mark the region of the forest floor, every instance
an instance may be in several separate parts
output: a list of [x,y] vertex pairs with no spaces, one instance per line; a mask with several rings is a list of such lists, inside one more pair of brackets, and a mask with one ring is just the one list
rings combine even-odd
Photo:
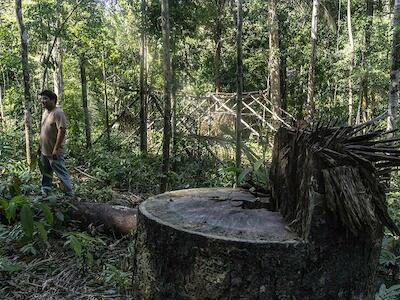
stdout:
[[[100,232],[95,227],[90,227],[84,232],[73,224],[52,233],[44,244],[32,243],[25,245],[21,251],[17,251],[15,242],[21,233],[21,229],[17,226],[10,231],[0,226],[0,244],[2,245],[1,254],[8,258],[8,262],[0,261],[3,266],[8,263],[10,268],[15,268],[15,272],[0,272],[0,299],[130,299],[132,295],[132,280],[135,233],[120,237],[110,236]],[[113,189],[106,191],[111,197],[107,203],[115,205],[134,207],[139,204],[142,198],[131,192]],[[73,181],[79,184],[89,180],[96,181],[95,177],[88,176],[73,170]],[[96,201],[96,199],[83,198],[87,201]],[[32,198],[38,198],[39,195],[32,194]]]

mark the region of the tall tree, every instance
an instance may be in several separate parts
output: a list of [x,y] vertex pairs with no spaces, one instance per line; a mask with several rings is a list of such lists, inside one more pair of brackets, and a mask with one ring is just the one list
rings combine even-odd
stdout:
[[363,70],[362,77],[360,81],[360,99],[359,110],[358,115],[359,121],[363,120],[365,123],[368,119],[368,114],[369,96],[368,94],[369,68],[366,66],[369,65],[368,61],[368,57],[370,52],[371,34],[373,23],[374,5],[373,0],[366,0],[366,6],[367,18],[366,22],[364,26],[364,32],[363,36],[364,40],[363,42],[364,46],[361,50],[361,66]]
[[[54,87],[54,91],[58,96],[58,102],[62,103],[64,99],[64,91],[63,68],[63,58],[62,39],[60,35],[55,37],[55,42],[53,50],[53,64],[54,68],[53,75]],[[61,19],[62,15],[61,10],[61,6],[62,0],[55,0],[56,12],[56,28],[61,28]]]
[[105,113],[105,119],[106,139],[107,147],[110,148],[110,129],[109,120],[108,101],[107,81],[106,65],[105,60],[104,50],[103,52],[102,55],[102,63],[103,83],[103,93],[104,97]]
[[354,42],[352,29],[351,12],[351,0],[347,0],[347,26],[348,30],[349,46],[349,57],[350,59],[349,68],[348,89],[349,87],[348,96],[348,124],[352,126],[353,118],[353,84],[352,79],[354,63]]
[[147,86],[147,75],[145,63],[146,49],[146,43],[145,22],[146,4],[146,0],[141,0],[141,27],[140,50],[140,150],[142,154],[147,155],[147,92],[146,94]]
[[[241,165],[241,159],[242,137],[241,115],[242,109],[242,104],[243,82],[243,69],[242,38],[243,16],[242,0],[237,0],[237,14],[236,21],[237,19],[236,38],[236,44],[237,66],[236,91],[236,169],[240,171]],[[239,185],[239,174],[237,171],[236,176],[236,184]]]
[[269,6],[268,10],[269,20],[269,62],[270,94],[272,105],[274,125],[277,129],[279,123],[278,119],[281,115],[280,111],[281,105],[281,93],[280,70],[280,62],[279,39],[279,25],[277,15],[277,0],[269,0],[268,2]]
[[389,131],[393,130],[397,128],[396,123],[397,117],[398,95],[399,78],[400,60],[400,0],[395,0],[394,6],[393,17],[393,30],[392,53],[391,65],[390,82],[389,92],[388,107],[388,111],[387,130]]
[[85,126],[86,146],[85,147],[90,148],[92,144],[91,135],[90,116],[88,106],[88,97],[87,86],[86,65],[86,59],[84,55],[81,55],[79,59],[80,72],[81,84],[82,104],[84,117]]
[[4,127],[5,125],[4,109],[3,104],[3,95],[4,85],[1,85],[0,83],[0,110],[1,126]]
[[315,114],[315,104],[314,100],[315,86],[315,71],[317,56],[316,52],[317,40],[317,29],[320,1],[321,0],[313,0],[312,16],[311,33],[311,56],[308,75],[307,101],[307,106],[308,114],[309,118],[313,118]]
[[21,60],[23,73],[24,89],[24,114],[25,134],[26,154],[26,158],[29,165],[31,164],[32,158],[32,119],[31,115],[32,103],[30,91],[30,80],[28,58],[28,34],[24,22],[22,12],[22,0],[16,0],[15,5],[17,21],[19,27],[21,46]]
[[215,26],[214,31],[214,42],[215,46],[214,61],[214,70],[215,92],[219,93],[221,89],[221,63],[222,41],[223,19],[226,0],[215,0],[216,7],[216,11],[214,19]]
[[162,168],[162,173],[160,187],[160,192],[165,192],[167,189],[168,179],[168,175],[170,167],[170,152],[171,130],[171,105],[172,83],[172,78],[170,52],[170,23],[169,0],[162,0],[161,3],[162,36],[163,44],[163,64],[164,86],[164,116],[163,139]]

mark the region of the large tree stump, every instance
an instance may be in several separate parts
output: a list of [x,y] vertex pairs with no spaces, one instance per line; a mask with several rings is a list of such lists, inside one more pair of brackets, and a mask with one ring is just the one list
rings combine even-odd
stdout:
[[286,224],[279,213],[263,209],[244,209],[245,202],[253,202],[257,199],[246,190],[218,188],[214,189],[196,189],[171,192],[159,195],[144,202],[139,208],[137,246],[137,271],[135,276],[138,283],[140,298],[145,299],[285,299],[291,295],[300,295],[297,284],[304,273],[306,258],[306,244],[285,228]]
[[280,129],[276,135],[273,158],[271,167],[272,203],[275,212],[259,206],[263,199],[257,199],[247,191],[236,189],[197,189],[169,192],[149,199],[140,205],[138,217],[137,247],[135,278],[140,299],[316,299],[322,300],[333,299],[373,299],[375,278],[384,225],[397,233],[397,228],[387,213],[384,190],[375,162],[382,166],[400,161],[387,146],[365,148],[360,141],[375,145],[377,141],[370,141],[380,134],[356,135],[361,130],[348,127],[340,128],[318,127],[315,131]]

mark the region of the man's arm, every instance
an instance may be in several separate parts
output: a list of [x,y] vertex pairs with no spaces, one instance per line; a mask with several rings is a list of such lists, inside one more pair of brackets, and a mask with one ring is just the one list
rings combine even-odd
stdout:
[[59,129],[58,127],[57,137],[56,141],[52,154],[53,159],[57,159],[60,154],[61,146],[63,142],[65,137],[65,133],[66,131],[64,127],[60,127]]

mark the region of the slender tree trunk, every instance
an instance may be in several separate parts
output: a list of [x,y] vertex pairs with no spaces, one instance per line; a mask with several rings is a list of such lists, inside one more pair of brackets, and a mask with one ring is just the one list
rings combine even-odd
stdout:
[[2,91],[2,87],[0,84],[0,113],[1,121],[1,125],[4,129],[5,125],[4,112],[3,102],[3,98],[2,94],[3,90]]
[[354,43],[352,30],[351,13],[351,0],[347,0],[347,25],[348,29],[349,45],[349,55],[350,59],[349,70],[349,74],[348,85],[349,91],[348,98],[349,96],[348,103],[348,124],[352,126],[354,112],[353,111],[353,89],[352,76],[354,64]]
[[313,0],[312,18],[311,31],[311,56],[308,77],[307,100],[307,105],[308,115],[310,119],[314,118],[315,114],[315,104],[314,100],[315,86],[315,70],[317,58],[316,50],[317,44],[317,27],[319,10],[320,2],[319,0]]
[[387,130],[390,131],[396,129],[398,98],[399,73],[400,65],[400,8],[400,0],[395,0],[393,16],[393,31],[392,54],[391,68],[390,79],[389,96],[388,103],[388,113]]
[[[171,139],[172,149],[171,153],[173,160],[172,166],[171,167],[174,172],[176,168],[175,161],[177,151],[177,127],[176,129],[177,121],[176,115],[177,103],[177,98],[176,94],[177,90],[176,77],[176,67],[177,63],[176,60],[176,56],[174,55],[172,59],[172,72],[171,70],[172,75],[171,102],[172,107],[171,124]],[[173,41],[172,53],[175,53],[175,44]]]
[[88,106],[88,96],[87,87],[86,66],[86,61],[84,56],[81,56],[79,60],[80,69],[81,83],[82,104],[84,116],[85,128],[86,142],[86,146],[88,149],[91,148],[92,143],[91,136],[90,116]]
[[369,72],[369,68],[367,67],[368,63],[368,58],[370,51],[370,46],[371,32],[373,24],[374,5],[373,0],[366,0],[367,12],[367,21],[365,25],[364,32],[364,46],[361,51],[361,64],[364,71],[360,84],[360,91],[361,99],[360,97],[361,104],[360,109],[361,107],[360,117],[365,123],[368,119],[368,107],[369,103],[368,88]]
[[32,159],[32,122],[31,111],[32,103],[30,91],[30,80],[28,58],[28,34],[23,20],[22,11],[22,0],[16,0],[16,10],[17,22],[19,26],[20,33],[21,47],[21,59],[23,72],[24,86],[24,115],[25,133],[26,155],[27,162],[30,166]]
[[221,90],[221,63],[222,41],[222,23],[224,12],[225,0],[215,0],[217,10],[215,18],[215,24],[214,41],[215,45],[214,62],[214,69],[215,89],[216,93],[219,93]]
[[43,56],[43,62],[42,60],[43,68],[43,72],[41,80],[41,86],[40,84],[41,90],[47,89],[46,88],[48,85],[49,76],[48,71],[48,65],[49,61],[45,61],[47,53],[49,52],[50,46],[48,43],[46,46],[45,54]]
[[[339,52],[340,36],[341,22],[341,0],[339,0],[338,3],[338,8],[337,27],[337,31],[335,55],[337,55]],[[335,75],[335,83],[333,99],[333,103],[336,104],[337,99],[338,81],[338,77],[339,76]]]
[[147,84],[146,79],[145,61],[146,49],[145,21],[146,0],[141,0],[141,37],[140,60],[140,150],[143,155],[147,155],[147,96],[146,89]]
[[279,27],[278,34],[279,45],[280,69],[280,85],[281,103],[281,107],[283,110],[287,110],[287,93],[286,89],[287,69],[287,55],[286,51],[281,51],[281,49],[285,49],[286,48],[285,43],[285,36],[287,35],[287,31],[285,27],[281,26],[280,26],[282,18],[279,17],[279,13],[277,13],[278,19],[278,29]]
[[102,55],[103,61],[102,69],[103,73],[104,93],[105,113],[105,118],[106,134],[107,146],[109,150],[110,148],[110,128],[109,121],[108,102],[107,83],[107,78],[105,60],[105,56],[103,51]]
[[[63,70],[63,60],[62,41],[61,37],[57,36],[53,50],[53,54],[54,70],[53,75],[54,87],[54,91],[58,96],[58,102],[63,103],[64,97],[64,93]],[[60,27],[62,15],[61,12],[61,4],[62,0],[56,0],[56,16],[57,14],[56,28]]]
[[279,126],[279,122],[281,103],[281,98],[280,65],[279,40],[278,31],[279,33],[279,28],[277,15],[276,8],[277,4],[276,0],[268,0],[269,6],[269,45],[270,49],[269,54],[269,63],[270,85],[270,95],[272,104],[273,118],[274,127],[277,129]]
[[[236,91],[236,168],[239,172],[241,167],[241,161],[242,133],[241,118],[242,104],[243,82],[243,72],[242,49],[242,35],[243,17],[242,0],[237,0],[237,26],[236,39],[237,61],[237,68]],[[239,185],[239,173],[238,171],[236,174],[236,185]]]
[[162,174],[160,186],[160,191],[164,193],[167,189],[168,179],[168,175],[170,167],[170,152],[171,130],[171,105],[172,83],[171,61],[170,56],[170,25],[169,0],[162,0],[161,3],[162,34],[163,42],[163,56],[164,90],[164,117],[163,140],[162,167]]
[[5,121],[4,112],[3,101],[4,89],[4,85],[1,85],[0,83],[0,110],[1,124],[4,129],[5,125]]

